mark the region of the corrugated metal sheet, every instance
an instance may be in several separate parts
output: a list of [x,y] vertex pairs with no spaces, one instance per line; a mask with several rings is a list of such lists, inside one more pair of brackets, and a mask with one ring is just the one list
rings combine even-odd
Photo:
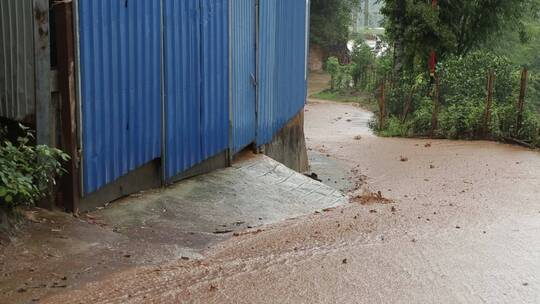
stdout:
[[229,0],[202,0],[202,81],[203,87],[202,94],[202,155],[205,160],[227,149],[229,144],[229,34],[228,29],[229,17],[228,12]]
[[161,150],[161,5],[159,0],[137,0],[121,1],[99,0],[79,0],[80,51],[83,155],[83,179],[84,193],[88,194],[160,156]]
[[306,41],[308,31],[307,18],[309,2],[305,0],[267,0],[261,1],[260,12],[260,24],[259,43],[260,47],[259,66],[260,83],[259,88],[259,110],[257,144],[262,145],[270,142],[275,134],[305,106],[307,83],[306,65],[307,47]]
[[34,52],[33,7],[32,0],[0,0],[0,116],[18,120],[23,120],[29,115],[35,114],[35,65]]
[[171,178],[202,160],[200,136],[201,115],[200,84],[200,23],[199,0],[164,0],[165,49],[165,94],[166,106],[165,110],[166,120],[166,145],[165,161],[166,177]]
[[228,4],[228,0],[165,0],[164,12],[165,16],[165,80],[166,102],[166,178],[170,179],[208,158],[226,150],[228,146],[228,122],[229,118],[228,97]]
[[256,119],[256,72],[256,7],[256,0],[231,0],[231,28],[232,74],[232,84],[233,146],[233,152],[237,152],[255,141],[257,125]]

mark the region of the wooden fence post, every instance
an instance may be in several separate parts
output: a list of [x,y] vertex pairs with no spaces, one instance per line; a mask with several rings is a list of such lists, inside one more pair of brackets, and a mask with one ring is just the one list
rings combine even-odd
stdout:
[[411,107],[414,96],[414,95],[416,92],[416,85],[413,85],[405,103],[402,116],[402,120],[403,124],[405,122]]
[[440,81],[439,76],[436,72],[435,77],[435,93],[433,97],[434,105],[434,107],[432,115],[431,126],[430,137],[433,137],[436,129],[437,129],[438,125],[438,117],[440,106]]
[[76,212],[79,206],[81,194],[80,189],[80,175],[78,145],[76,108],[75,69],[75,47],[73,27],[72,2],[61,2],[54,5],[57,41],[59,83],[61,98],[61,146],[64,151],[70,155],[71,159],[67,162],[66,167],[67,174],[63,176],[60,186],[61,198],[61,202],[64,208],[68,211]]
[[494,73],[491,69],[488,73],[487,78],[487,96],[486,101],[485,118],[483,128],[483,138],[487,137],[489,129],[489,125],[491,120],[492,107],[493,95],[494,83],[495,75]]
[[527,68],[523,68],[523,70],[521,76],[520,91],[517,108],[518,113],[517,114],[517,120],[516,135],[518,135],[522,128],[523,120],[523,116],[524,106],[526,91],[527,86],[528,72]]

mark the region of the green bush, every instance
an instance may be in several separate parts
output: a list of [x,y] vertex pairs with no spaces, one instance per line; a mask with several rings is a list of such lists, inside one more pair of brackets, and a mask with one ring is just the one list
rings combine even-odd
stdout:
[[361,41],[357,41],[351,57],[352,64],[351,69],[351,75],[355,88],[362,89],[366,89],[369,85],[369,72],[373,67],[375,63],[375,57],[371,49],[365,42]]
[[379,135],[385,137],[407,137],[411,135],[411,126],[409,122],[404,123],[398,118],[394,116],[390,116],[385,122],[384,129],[378,132]]
[[64,172],[61,162],[69,159],[68,155],[59,150],[42,145],[35,146],[30,143],[33,141],[33,134],[25,127],[20,126],[25,135],[18,138],[15,143],[5,139],[5,136],[0,136],[1,141],[0,146],[0,206],[10,208],[21,205],[32,205],[38,200],[47,196],[51,188],[55,183],[55,178]]
[[326,71],[330,74],[331,78],[330,85],[332,91],[340,91],[345,90],[351,88],[353,80],[351,74],[352,66],[348,65],[341,65],[336,57],[331,57],[327,59],[326,65]]
[[440,68],[441,80],[441,91],[446,104],[452,104],[469,102],[484,103],[486,98],[487,76],[489,71],[493,71],[495,75],[494,92],[493,99],[495,103],[505,103],[509,101],[519,84],[515,79],[514,73],[517,69],[513,66],[507,58],[483,51],[475,51],[464,57],[460,57],[454,56],[447,59],[442,63]]
[[475,138],[482,135],[485,119],[485,105],[472,101],[463,101],[463,102],[451,104],[443,109],[439,115],[439,119],[438,132],[444,137],[452,139],[466,139]]
[[417,135],[428,135],[431,129],[432,115],[434,107],[433,101],[429,97],[425,97],[421,99],[417,109],[413,112],[411,122],[411,128],[413,133]]

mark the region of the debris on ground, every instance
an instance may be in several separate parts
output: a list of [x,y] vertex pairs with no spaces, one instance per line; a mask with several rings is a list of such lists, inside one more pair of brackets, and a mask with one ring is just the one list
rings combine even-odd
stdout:
[[360,135],[358,135],[354,137],[354,140],[361,140],[362,138],[362,136]]
[[407,162],[409,160],[408,157],[401,155],[400,157],[400,161],[403,162]]
[[321,182],[322,182],[321,178],[320,180],[317,174],[313,172],[310,174],[306,174],[304,175],[316,181]]
[[394,201],[386,198],[383,196],[381,191],[373,192],[368,190],[364,190],[364,194],[354,196],[350,199],[351,203],[359,203],[362,205],[369,205],[378,203],[381,204],[389,204],[394,203]]
[[423,146],[427,148],[428,148],[432,146],[432,144],[431,143],[427,143]]

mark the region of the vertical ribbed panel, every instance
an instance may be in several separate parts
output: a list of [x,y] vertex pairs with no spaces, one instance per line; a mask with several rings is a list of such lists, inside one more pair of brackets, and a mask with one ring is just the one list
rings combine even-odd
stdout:
[[23,120],[29,115],[35,114],[35,73],[33,17],[33,4],[32,0],[0,0],[0,116],[16,120]]
[[166,112],[166,178],[170,179],[199,163],[226,150],[228,145],[228,77],[228,0],[165,0],[165,68]]
[[276,119],[278,118],[277,113],[277,75],[278,77],[276,64],[277,60],[276,40],[277,36],[277,0],[268,0],[260,2],[259,37],[259,75],[260,81],[259,88],[259,112],[257,142],[257,146],[270,142],[273,136],[273,131]]
[[161,153],[161,13],[160,0],[137,0],[121,1],[99,0],[79,0],[80,56],[83,151],[83,177],[84,193],[89,194],[135,169],[159,157]]
[[165,94],[166,106],[165,110],[166,116],[166,152],[165,159],[166,177],[171,178],[198,163],[202,161],[201,136],[201,112],[200,45],[200,19],[199,0],[164,0],[165,48]]
[[231,24],[232,29],[231,36],[232,60],[232,92],[233,138],[233,152],[237,152],[255,141],[257,124],[256,119],[256,88],[255,84],[256,78],[256,4],[255,0],[231,0],[231,7],[232,17]]
[[275,134],[283,128],[289,120],[293,118],[305,105],[307,85],[306,72],[306,42],[308,30],[307,19],[308,0],[266,0],[261,2],[260,13],[259,46],[260,44],[259,71],[260,82],[259,89],[259,108],[257,144],[262,145],[270,142]]
[[207,159],[227,149],[229,144],[229,53],[228,24],[229,20],[228,11],[228,0],[202,0],[202,6],[202,89],[202,153],[203,159]]

